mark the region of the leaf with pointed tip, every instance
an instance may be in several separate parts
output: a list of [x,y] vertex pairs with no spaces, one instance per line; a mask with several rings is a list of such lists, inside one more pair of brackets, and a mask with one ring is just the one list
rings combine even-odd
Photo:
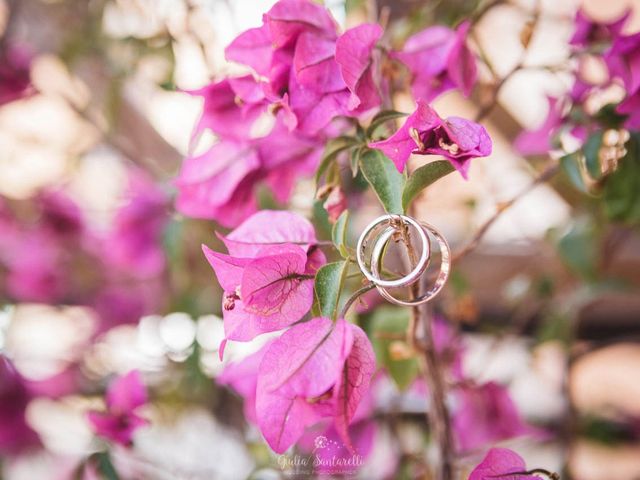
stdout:
[[402,192],[404,188],[406,179],[404,175],[400,173],[390,159],[379,150],[365,149],[360,157],[360,168],[364,176],[373,189],[385,209],[389,213],[401,214],[404,211],[402,205]]
[[441,178],[456,170],[451,163],[445,160],[439,160],[431,162],[416,169],[408,178],[402,194],[402,202],[403,208],[405,211],[420,192]]
[[342,288],[348,269],[348,262],[343,261],[326,264],[317,271],[315,282],[315,295],[318,306],[317,310],[321,316],[333,319],[337,317],[340,295]]
[[578,151],[573,153],[562,156],[559,161],[561,168],[572,185],[583,193],[589,193],[584,181],[580,164],[580,156]]
[[383,110],[374,116],[366,130],[366,134],[367,138],[371,138],[377,129],[379,127],[386,123],[386,122],[407,116],[408,114],[401,112],[393,110]]
[[343,258],[347,258],[349,256],[346,244],[347,227],[348,223],[349,215],[349,211],[345,210],[339,217],[334,225],[332,229],[332,240],[334,244],[340,253]]
[[408,345],[402,340],[392,340],[392,336],[401,336],[406,333],[409,322],[409,310],[389,306],[385,306],[376,310],[371,317],[369,325],[374,350],[376,354],[378,364],[385,368],[400,391],[408,389],[419,373],[419,365],[415,357],[403,359],[395,358],[392,350],[397,346],[408,349]]
[[361,143],[359,139],[352,137],[344,136],[340,136],[328,142],[323,156],[315,175],[315,183],[318,185],[322,177],[332,163],[337,158],[339,154]]
[[358,147],[351,151],[350,160],[350,165],[352,172],[353,179],[358,175],[360,158],[362,151],[367,147]]
[[603,136],[603,132],[596,132],[589,137],[582,148],[585,159],[585,165],[590,176],[594,179],[598,180],[602,176],[599,156],[599,152],[602,145]]

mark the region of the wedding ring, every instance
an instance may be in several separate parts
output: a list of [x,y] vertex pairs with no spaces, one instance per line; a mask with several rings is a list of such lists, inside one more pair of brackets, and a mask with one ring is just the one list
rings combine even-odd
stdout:
[[378,237],[373,248],[371,259],[372,281],[376,286],[380,294],[388,301],[403,306],[415,306],[420,305],[429,301],[436,297],[445,285],[450,272],[451,262],[451,252],[448,243],[436,228],[425,222],[420,222],[421,228],[425,233],[429,232],[436,240],[439,245],[441,258],[440,270],[433,286],[425,293],[414,299],[408,300],[399,299],[390,294],[385,287],[376,281],[380,275],[380,270],[382,263],[382,259],[386,245],[395,232],[386,230]]
[[[420,279],[429,264],[431,253],[430,239],[424,227],[414,219],[405,215],[387,214],[374,220],[366,227],[358,240],[356,254],[358,264],[364,276],[379,287],[384,288],[393,288],[411,285]],[[422,245],[422,250],[416,264],[408,274],[398,279],[388,280],[381,278],[378,264],[379,260],[376,256],[381,256],[386,245],[393,235],[399,232],[407,224],[413,226],[418,234]],[[372,254],[370,263],[373,270],[369,270],[365,261],[365,254],[372,234],[376,234],[376,240],[374,246],[374,251],[379,250],[376,254]],[[381,235],[377,233],[383,225],[388,225]],[[374,274],[373,269],[374,262],[376,262],[376,269]]]

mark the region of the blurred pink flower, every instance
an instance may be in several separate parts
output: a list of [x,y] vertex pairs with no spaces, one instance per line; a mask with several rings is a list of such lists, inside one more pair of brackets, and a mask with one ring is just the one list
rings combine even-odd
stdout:
[[492,443],[533,432],[533,428],[525,424],[518,411],[506,388],[494,382],[490,382],[479,386],[463,387],[456,391],[457,407],[454,413],[453,422],[454,431],[456,435],[458,448],[462,451],[467,451],[482,447]]
[[13,101],[24,97],[34,92],[34,89],[31,83],[30,76],[31,55],[24,48],[16,46],[11,46],[0,52],[0,106]]
[[631,9],[627,10],[620,18],[608,23],[601,22],[594,20],[585,12],[583,8],[579,8],[576,14],[575,21],[575,31],[569,42],[572,45],[580,47],[587,47],[593,44],[605,41],[609,41],[613,38],[617,37],[621,32],[626,22],[629,18],[631,13]]
[[476,466],[469,476],[469,480],[493,480],[497,478],[501,478],[507,480],[540,480],[539,476],[532,474],[527,474],[525,462],[518,454],[511,450],[502,448],[491,448],[481,463]]
[[347,207],[347,200],[342,189],[338,186],[333,187],[329,194],[324,202],[323,206],[327,212],[329,219],[329,221],[333,223],[336,222],[339,217],[342,213]]
[[459,88],[465,96],[469,96],[477,79],[477,69],[475,59],[473,54],[466,45],[466,39],[471,23],[467,21],[459,25],[455,31],[447,27],[441,26],[430,27],[410,37],[406,42],[402,51],[398,52],[392,52],[392,56],[405,64],[411,73],[411,86],[413,95],[416,100],[422,100],[429,102],[441,94],[453,88]]
[[25,414],[27,405],[32,397],[27,388],[24,380],[11,363],[5,356],[0,355],[0,455],[16,454],[27,448],[39,445],[39,438],[27,423]]
[[298,324],[292,327],[270,345],[260,365],[256,396],[256,411],[260,428],[266,440],[274,451],[282,453],[300,438],[306,427],[314,424],[324,417],[333,418],[335,428],[343,443],[352,453],[354,449],[349,437],[348,428],[361,401],[368,391],[370,381],[375,369],[375,361],[372,347],[366,335],[359,327],[349,324],[341,319],[334,323],[327,318],[315,318],[310,321]]
[[163,247],[163,234],[169,219],[168,198],[161,188],[157,185],[141,171],[132,171],[129,178],[127,191],[125,195],[126,203],[117,211],[104,244],[104,249],[110,267],[114,266],[130,272],[132,276],[146,278],[159,275],[165,267],[165,253]]
[[410,115],[400,129],[393,135],[385,140],[369,143],[369,147],[379,149],[387,155],[394,163],[401,173],[403,170],[411,153],[425,155],[440,155],[444,157],[466,178],[471,158],[491,155],[492,142],[484,127],[472,121],[457,117],[440,118],[433,108],[426,101],[418,100],[416,111]]
[[514,145],[517,151],[524,155],[542,155],[548,153],[552,146],[551,142],[554,134],[559,129],[563,122],[564,118],[561,111],[559,100],[553,97],[548,97],[548,104],[549,104],[547,117],[539,127],[533,130],[521,132],[515,140]]
[[148,420],[139,415],[136,410],[147,403],[147,392],[138,370],[133,370],[127,374],[117,378],[109,385],[106,395],[106,412],[90,411],[87,415],[92,428],[96,434],[116,443],[127,446],[131,445],[134,432],[139,428],[148,424]]

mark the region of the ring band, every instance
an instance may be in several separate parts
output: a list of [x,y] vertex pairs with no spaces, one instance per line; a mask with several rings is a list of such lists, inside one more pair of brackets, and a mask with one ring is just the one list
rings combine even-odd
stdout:
[[[410,285],[418,281],[428,266],[431,254],[430,239],[425,229],[419,222],[412,218],[404,215],[393,215],[387,214],[377,218],[368,225],[363,232],[358,240],[356,254],[358,264],[364,276],[370,281],[383,288],[392,288]],[[380,277],[380,272],[378,271],[374,274],[367,268],[365,260],[365,252],[368,242],[369,236],[385,222],[388,226],[381,236],[379,235],[375,245],[377,246],[381,237],[385,237],[386,241],[382,245],[382,250],[390,238],[399,230],[393,224],[398,222],[412,225],[417,231],[423,246],[420,256],[412,271],[402,278],[393,280],[385,280]],[[372,266],[375,258],[372,254],[371,261]]]
[[[451,255],[450,248],[447,242],[437,229],[431,225],[425,222],[420,222],[421,229],[432,234],[436,239],[439,245],[441,254],[441,260],[440,271],[433,286],[427,292],[415,299],[409,300],[405,300],[397,299],[386,290],[386,287],[377,282],[380,272],[380,268],[385,246],[391,238],[394,232],[387,230],[381,235],[377,239],[373,249],[371,261],[371,267],[374,279],[372,280],[375,284],[380,294],[387,300],[393,303],[404,306],[416,306],[428,302],[438,295],[446,283],[450,272],[451,260]],[[409,285],[408,282],[401,286]]]

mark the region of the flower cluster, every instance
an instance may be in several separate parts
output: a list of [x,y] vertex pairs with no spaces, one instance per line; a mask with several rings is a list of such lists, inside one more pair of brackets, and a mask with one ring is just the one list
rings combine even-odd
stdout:
[[87,417],[95,433],[113,442],[127,446],[131,445],[134,432],[139,428],[148,424],[147,420],[139,415],[137,410],[147,403],[147,392],[138,371],[134,370],[123,376],[116,378],[108,387],[105,398],[106,406],[106,411],[88,411]]
[[[558,147],[559,136],[566,131],[579,141],[584,142],[591,133],[598,129],[597,119],[593,118],[604,105],[598,97],[607,98],[606,92],[617,86],[623,86],[626,93],[614,110],[623,117],[623,126],[628,129],[640,129],[640,73],[640,33],[628,35],[622,33],[630,17],[630,10],[612,22],[604,23],[592,19],[582,10],[578,10],[575,20],[575,31],[569,42],[577,59],[572,88],[563,97],[548,97],[549,106],[547,118],[536,130],[522,132],[515,141],[516,148],[525,155],[533,155],[546,154],[549,150]],[[593,58],[599,58],[604,69],[603,75],[589,75],[589,70],[594,68]]]
[[303,218],[289,212],[261,211],[248,219],[227,236],[220,236],[230,252],[228,256],[202,247],[224,291],[223,306],[225,338],[220,350],[221,357],[227,340],[247,341],[263,333],[281,330],[290,326],[281,336],[239,364],[230,366],[219,380],[232,386],[246,398],[247,418],[256,421],[270,446],[277,452],[283,452],[301,437],[305,428],[326,417],[334,418],[336,430],[349,446],[348,426],[362,398],[366,394],[375,366],[371,344],[362,329],[341,319],[334,322],[322,316],[297,324],[310,310],[313,300],[313,281],[315,272],[326,260],[318,248],[314,230],[311,224]]
[[107,231],[93,227],[87,222],[82,210],[71,197],[59,190],[43,190],[31,199],[23,201],[0,199],[0,265],[6,273],[2,278],[3,287],[12,301],[42,302],[92,306],[102,318],[103,327],[134,322],[157,306],[161,285],[158,277],[165,267],[165,259],[162,243],[164,229],[167,223],[167,195],[145,175],[132,169],[123,206],[116,211]]
[[[248,74],[223,79],[190,93],[203,99],[203,111],[194,131],[194,141],[206,130],[215,134],[216,142],[204,152],[187,157],[175,182],[179,191],[176,208],[187,216],[213,219],[225,227],[234,227],[257,209],[256,190],[260,184],[267,184],[278,202],[288,201],[297,177],[309,175],[317,168],[326,141],[345,132],[353,125],[347,119],[365,119],[377,110],[389,96],[389,79],[383,75],[383,63],[395,60],[405,65],[411,73],[412,90],[421,110],[439,94],[456,87],[468,96],[477,79],[475,58],[465,42],[470,23],[463,23],[455,31],[445,27],[429,28],[409,38],[401,51],[395,52],[381,47],[383,31],[378,24],[361,24],[340,34],[335,21],[324,7],[309,0],[280,0],[264,15],[262,26],[242,32],[225,50],[226,58],[247,68]],[[491,150],[490,141],[479,125],[455,117],[422,128],[434,132],[433,139],[418,140],[418,146],[400,154],[389,154],[401,171],[411,150],[424,154],[444,154],[466,176],[469,158],[488,155]],[[334,189],[328,205],[332,219],[344,204],[340,189]]]

